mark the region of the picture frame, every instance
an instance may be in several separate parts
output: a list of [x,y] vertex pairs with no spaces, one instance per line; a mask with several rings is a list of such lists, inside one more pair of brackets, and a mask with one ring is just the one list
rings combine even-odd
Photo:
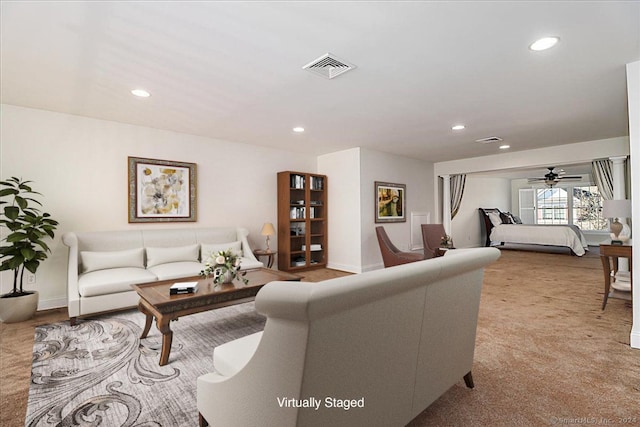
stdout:
[[129,223],[152,222],[196,222],[197,192],[197,165],[192,163],[135,157],[129,156],[128,161],[128,209]]
[[406,222],[406,185],[393,183],[375,181],[375,196],[376,200],[375,207],[375,223]]

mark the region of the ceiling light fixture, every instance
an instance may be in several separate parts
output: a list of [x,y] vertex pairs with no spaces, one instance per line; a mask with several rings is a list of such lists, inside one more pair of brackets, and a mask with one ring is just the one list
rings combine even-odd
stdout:
[[456,130],[460,130],[465,129],[465,125],[460,124],[456,125],[455,125],[450,128],[455,131]]
[[552,36],[554,37],[545,37],[537,40],[530,45],[529,49],[533,51],[542,51],[550,48],[556,45],[560,41],[559,37]]
[[305,131],[306,130],[302,127],[295,127],[294,126],[293,131],[297,133],[301,133]]
[[505,145],[501,145],[500,144],[499,149],[504,150],[510,148],[510,145],[504,144]]
[[150,97],[150,93],[147,91],[143,89],[133,89],[135,90],[131,90],[131,93],[136,96],[139,97],[145,98]]

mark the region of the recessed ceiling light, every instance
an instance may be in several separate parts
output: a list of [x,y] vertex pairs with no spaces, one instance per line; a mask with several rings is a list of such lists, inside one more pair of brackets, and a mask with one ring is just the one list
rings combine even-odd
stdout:
[[132,94],[136,96],[145,98],[150,96],[150,93],[147,91],[143,89],[135,89],[131,91]]
[[500,144],[499,149],[504,150],[510,148],[510,145],[504,144],[505,145],[501,145]]
[[537,40],[530,45],[528,49],[535,51],[540,51],[548,49],[552,47],[558,43],[559,37],[552,36],[554,37],[545,37]]
[[453,130],[460,130],[465,129],[465,125],[459,124],[455,125],[450,128]]
[[302,127],[294,127],[293,130],[294,132],[301,133],[305,131],[306,130]]

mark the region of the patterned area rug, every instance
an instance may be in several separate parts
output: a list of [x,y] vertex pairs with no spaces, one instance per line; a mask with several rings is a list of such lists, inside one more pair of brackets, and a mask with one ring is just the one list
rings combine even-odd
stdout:
[[158,366],[162,337],[154,323],[147,339],[139,339],[144,323],[144,316],[135,310],[107,315],[83,321],[73,327],[64,322],[36,327],[29,398],[25,426],[134,426],[139,427],[197,425],[196,386],[197,377],[213,370],[212,351],[218,345],[264,329],[265,318],[255,313],[254,303],[246,303],[184,317],[170,324],[174,333],[169,365]]

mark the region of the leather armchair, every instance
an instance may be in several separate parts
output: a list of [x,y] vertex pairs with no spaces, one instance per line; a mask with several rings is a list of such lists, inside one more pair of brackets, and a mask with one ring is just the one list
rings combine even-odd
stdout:
[[424,259],[428,259],[433,258],[439,256],[437,251],[441,244],[443,238],[446,234],[443,224],[421,224],[424,252]]
[[376,233],[380,248],[385,268],[397,265],[399,265],[419,261],[425,259],[422,254],[409,252],[402,252],[391,242],[385,230],[381,225],[376,228]]

